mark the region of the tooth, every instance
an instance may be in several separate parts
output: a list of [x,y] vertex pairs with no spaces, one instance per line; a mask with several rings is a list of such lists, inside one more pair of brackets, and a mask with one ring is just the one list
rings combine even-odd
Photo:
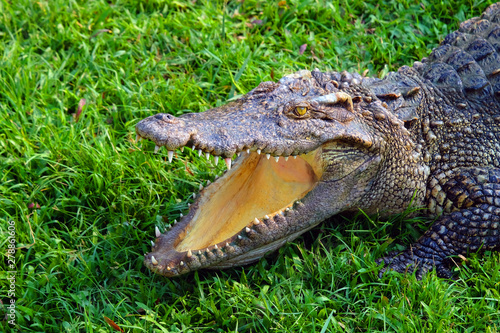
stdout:
[[227,241],[225,245],[227,248],[229,245],[229,243]]
[[[178,222],[175,218],[174,223],[174,225],[178,223]],[[182,214],[181,213],[181,215],[182,215]]]
[[211,181],[209,180],[207,180],[207,185],[206,183],[207,186],[211,184]]
[[214,249],[218,249],[218,247],[216,243],[214,246]]
[[201,156],[202,152],[202,150],[200,149],[198,149],[198,156]]
[[225,158],[225,162],[228,170],[232,169],[231,168],[231,158]]
[[154,152],[155,154],[158,153],[158,152],[160,148],[160,146],[156,145],[154,149]]
[[168,151],[168,160],[170,164],[172,161],[174,152],[172,151]]
[[287,207],[285,210],[287,212],[291,209]]
[[183,266],[184,264],[184,262],[182,261],[180,261],[180,266]]
[[279,162],[279,156],[275,156],[275,161],[278,162]]
[[184,217],[183,216],[182,212],[181,214],[180,212],[180,218]]
[[194,144],[192,147],[193,152],[194,151],[196,147],[195,146]]
[[136,142],[139,143],[142,139],[142,137],[138,134],[136,134]]
[[297,157],[296,155],[293,156],[295,160]]
[[183,152],[184,150],[184,146],[180,148],[180,151]]
[[251,231],[249,227],[246,227],[245,230],[248,234],[250,231]]
[[155,227],[155,234],[156,238],[160,237],[161,235],[161,233],[158,227],[156,225]]
[[219,176],[217,174],[215,177],[215,180],[219,178]]
[[238,152],[237,154],[238,158],[241,154],[241,152]]
[[243,236],[239,235],[236,237],[240,240],[243,238],[241,237]]
[[191,205],[190,202],[189,204],[188,202],[188,209]]
[[194,192],[192,195],[193,198],[196,198],[196,194]]
[[155,245],[155,244],[152,240],[151,243],[152,247],[156,246]]
[[266,158],[269,159],[270,159],[270,154],[266,154]]
[[151,256],[151,261],[153,265],[158,265],[158,261],[153,257],[155,256]]
[[192,257],[192,252],[190,248],[187,253],[187,257],[190,258],[188,257]]
[[208,161],[210,156],[210,153],[207,152],[206,154],[205,152],[205,156]]
[[246,150],[247,154],[250,154],[250,149],[248,149]]
[[284,156],[285,161],[287,161],[289,157],[290,156],[286,156],[285,158]]
[[200,191],[203,190],[203,186],[200,182],[199,189]]
[[266,214],[264,218],[266,219],[269,219],[269,216],[267,215]]
[[220,156],[215,156],[214,160],[214,164],[217,165],[218,165],[219,157]]
[[261,150],[259,148],[257,151],[258,154],[261,154]]
[[256,217],[254,220],[254,224],[256,225],[260,224],[260,222]]

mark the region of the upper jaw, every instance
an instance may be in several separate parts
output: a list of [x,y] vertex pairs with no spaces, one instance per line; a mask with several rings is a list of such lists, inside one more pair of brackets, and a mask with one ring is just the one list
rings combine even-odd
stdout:
[[[288,135],[284,129],[280,129],[272,119],[262,119],[247,126],[236,126],[236,128],[229,128],[224,122],[204,120],[201,127],[202,119],[197,119],[200,114],[187,114],[183,117],[176,118],[167,114],[158,114],[144,119],[136,125],[136,140],[139,141],[145,138],[155,142],[155,154],[162,146],[167,148],[169,161],[173,160],[174,150],[186,147],[196,150],[199,156],[204,155],[208,160],[212,155],[217,162],[222,157],[230,169],[231,159],[236,154],[255,152],[264,154],[268,158],[295,157],[313,150],[319,147],[320,143],[305,139],[301,139],[299,135]],[[254,130],[255,123],[260,125],[259,131]],[[240,123],[236,119],[235,123]]]

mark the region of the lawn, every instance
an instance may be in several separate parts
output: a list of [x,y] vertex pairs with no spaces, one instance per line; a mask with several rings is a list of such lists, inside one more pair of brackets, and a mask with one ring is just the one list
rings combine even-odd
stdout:
[[[299,69],[367,71],[370,76],[380,76],[423,57],[462,21],[480,14],[489,4],[485,1],[347,1],[299,0],[183,1],[126,1],[0,0],[0,223],[1,273],[0,331],[39,332],[337,332],[500,332],[500,254],[470,255],[465,263],[454,268],[456,280],[439,279],[434,272],[418,282],[414,276],[390,272],[379,279],[375,260],[391,249],[402,249],[419,237],[432,221],[401,215],[387,221],[361,214],[348,218],[336,217],[252,265],[223,271],[202,271],[171,279],[155,275],[143,266],[143,254],[150,250],[156,224],[162,228],[187,210],[190,197],[202,181],[211,180],[226,168],[222,161],[217,166],[187,149],[168,164],[166,149],[155,156],[152,142],[135,143],[134,126],[139,120],[160,111],[175,115],[202,111],[248,92],[262,81],[274,80]],[[15,262],[9,262],[9,245],[15,238]],[[15,300],[16,319],[10,318],[10,299]],[[15,279],[15,299],[8,294]]]

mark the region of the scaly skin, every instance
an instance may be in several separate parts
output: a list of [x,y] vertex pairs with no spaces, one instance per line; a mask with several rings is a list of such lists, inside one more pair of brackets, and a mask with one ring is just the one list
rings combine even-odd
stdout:
[[[161,275],[174,276],[202,268],[221,268],[250,263],[313,227],[332,215],[361,209],[369,214],[380,212],[386,216],[404,211],[413,199],[413,205],[427,207],[426,214],[438,218],[427,232],[408,250],[379,259],[386,266],[381,270],[415,271],[419,278],[435,266],[440,276],[450,277],[449,263],[451,256],[466,255],[469,251],[496,250],[500,245],[500,127],[500,56],[500,4],[489,6],[482,17],[466,21],[423,61],[389,74],[384,80],[362,77],[357,74],[299,71],[276,82],[264,82],[237,101],[199,114],[187,114],[177,118],[167,114],[159,114],[142,120],[136,127],[137,136],[154,141],[158,147],[166,146],[171,160],[174,150],[187,146],[224,159],[230,170],[215,182],[201,190],[187,215],[166,234],[157,231],[153,251],[145,256],[145,265]],[[231,156],[242,152],[242,156],[232,162]]]

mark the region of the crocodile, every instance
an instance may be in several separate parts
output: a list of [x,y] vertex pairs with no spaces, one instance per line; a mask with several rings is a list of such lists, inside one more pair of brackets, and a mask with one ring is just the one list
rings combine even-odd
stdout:
[[277,82],[263,82],[239,99],[201,113],[184,114],[178,117],[163,112],[144,119],[136,125],[137,139],[150,139],[156,144],[155,151],[166,146],[168,160],[172,161],[175,151],[187,146],[217,163],[223,158],[228,169],[212,183],[202,184],[187,214],[163,233],[157,226],[152,251],[144,255],[145,266],[159,274],[170,277],[204,268],[218,269],[251,263],[334,215],[359,211],[386,216],[404,212],[410,204],[424,208],[417,213],[435,220],[429,228],[408,250],[390,253],[378,260],[381,275],[388,270],[413,273],[419,278],[433,269],[440,277],[452,277],[452,262],[474,252],[500,249],[500,3],[492,5],[480,16],[463,22],[458,30],[448,35],[428,57],[390,73],[383,79],[366,77],[356,73],[301,70],[283,77]]

